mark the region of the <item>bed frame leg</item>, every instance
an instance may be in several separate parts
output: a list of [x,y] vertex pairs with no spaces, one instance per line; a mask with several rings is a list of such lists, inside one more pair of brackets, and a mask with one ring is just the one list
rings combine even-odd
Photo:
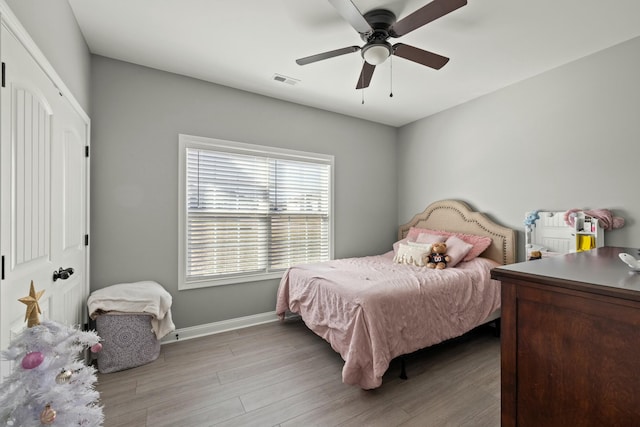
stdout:
[[401,369],[400,378],[404,380],[408,379],[407,375],[406,374],[406,365],[404,356],[401,356],[400,359],[401,365]]
[[500,318],[496,318],[494,322],[495,329],[494,330],[494,335],[499,338],[501,334],[501,320]]

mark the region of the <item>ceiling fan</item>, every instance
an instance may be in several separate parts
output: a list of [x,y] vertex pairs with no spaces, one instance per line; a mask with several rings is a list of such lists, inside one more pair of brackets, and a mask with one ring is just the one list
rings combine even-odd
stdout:
[[364,46],[351,46],[314,55],[295,60],[297,64],[304,65],[350,53],[360,51],[364,61],[356,89],[362,89],[369,86],[375,67],[383,63],[392,55],[400,57],[434,69],[440,69],[448,62],[449,58],[402,43],[392,45],[388,42],[388,38],[398,38],[467,4],[467,0],[434,0],[399,21],[393,12],[383,9],[374,9],[362,15],[351,0],[328,0],[343,18],[358,32],[365,43]]

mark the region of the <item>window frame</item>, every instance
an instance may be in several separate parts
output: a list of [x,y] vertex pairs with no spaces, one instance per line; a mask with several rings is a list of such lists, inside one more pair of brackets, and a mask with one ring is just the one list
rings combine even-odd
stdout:
[[187,222],[188,218],[187,189],[187,157],[186,153],[189,148],[249,155],[253,155],[290,160],[326,164],[330,166],[329,179],[329,214],[328,235],[329,259],[334,259],[334,156],[330,155],[273,147],[238,142],[183,134],[179,134],[179,180],[178,223],[179,235],[178,290],[184,290],[268,280],[281,278],[284,270],[265,273],[239,273],[218,278],[187,279]]

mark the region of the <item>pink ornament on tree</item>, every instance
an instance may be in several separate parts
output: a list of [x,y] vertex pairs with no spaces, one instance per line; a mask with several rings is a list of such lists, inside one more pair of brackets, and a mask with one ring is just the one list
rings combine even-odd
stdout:
[[21,366],[25,369],[32,369],[38,367],[42,363],[44,359],[44,355],[40,352],[32,352],[25,355],[26,356],[22,359]]
[[101,343],[99,342],[95,344],[90,348],[90,349],[92,353],[97,353],[101,351],[103,347]]

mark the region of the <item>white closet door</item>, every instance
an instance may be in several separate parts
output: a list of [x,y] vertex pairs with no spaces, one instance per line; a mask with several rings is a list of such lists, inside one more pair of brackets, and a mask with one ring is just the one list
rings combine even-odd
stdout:
[[[5,86],[1,89],[0,214],[1,253],[4,258],[4,278],[0,285],[0,349],[6,349],[13,335],[25,327],[25,305],[16,300],[28,294],[30,281],[34,282],[36,290],[46,290],[39,302],[43,313],[41,318],[47,318],[70,324],[82,324],[85,318],[84,305],[88,292],[88,280],[86,276],[86,248],[85,243],[87,207],[86,168],[85,146],[87,142],[87,124],[55,87],[30,54],[3,23],[0,50],[2,61],[6,65]],[[65,280],[53,280],[53,273],[60,268],[73,268],[74,273]],[[11,367],[4,361],[0,366],[0,380],[10,372]]]

